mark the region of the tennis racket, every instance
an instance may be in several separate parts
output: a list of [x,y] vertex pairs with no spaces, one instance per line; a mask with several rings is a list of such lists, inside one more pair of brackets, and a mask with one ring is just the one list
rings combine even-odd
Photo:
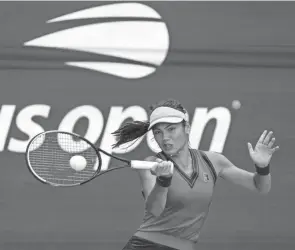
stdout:
[[[103,174],[114,170],[123,168],[146,169],[150,169],[159,163],[156,162],[129,160],[109,154],[103,150],[94,146],[90,141],[77,134],[55,130],[51,130],[40,133],[33,137],[28,144],[26,150],[26,162],[30,171],[37,180],[55,187],[70,187],[84,184]],[[120,165],[108,169],[108,170],[101,171],[102,163],[102,159],[101,154],[104,154],[120,162]]]

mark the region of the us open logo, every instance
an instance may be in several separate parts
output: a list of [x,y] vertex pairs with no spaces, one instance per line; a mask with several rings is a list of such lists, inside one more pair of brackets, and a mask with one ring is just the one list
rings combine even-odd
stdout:
[[169,48],[169,34],[167,26],[158,12],[146,5],[139,3],[116,3],[89,8],[61,16],[47,21],[47,23],[53,23],[80,20],[89,20],[93,23],[69,28],[39,37],[24,43],[25,46],[49,48],[68,50],[88,53],[105,56],[107,60],[94,60],[68,61],[64,62],[67,66],[77,67],[108,74],[119,77],[129,79],[139,79],[148,76],[156,71],[157,68],[162,65],[166,58]]

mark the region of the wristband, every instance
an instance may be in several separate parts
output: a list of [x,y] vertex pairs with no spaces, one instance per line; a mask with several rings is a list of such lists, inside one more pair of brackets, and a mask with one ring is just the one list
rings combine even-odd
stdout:
[[156,182],[159,186],[164,187],[169,187],[171,185],[172,177],[159,176],[156,178]]
[[255,164],[257,174],[262,175],[260,176],[265,176],[269,174],[270,172],[270,165],[267,166],[263,168],[259,167]]

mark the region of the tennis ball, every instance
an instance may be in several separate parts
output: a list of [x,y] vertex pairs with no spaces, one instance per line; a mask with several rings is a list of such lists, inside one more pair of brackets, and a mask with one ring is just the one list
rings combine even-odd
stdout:
[[78,155],[76,155],[72,157],[71,156],[70,163],[71,168],[77,171],[81,171],[86,168],[87,163],[86,159],[82,156]]
[[232,108],[236,109],[240,109],[241,108],[241,104],[239,100],[234,100],[232,103]]

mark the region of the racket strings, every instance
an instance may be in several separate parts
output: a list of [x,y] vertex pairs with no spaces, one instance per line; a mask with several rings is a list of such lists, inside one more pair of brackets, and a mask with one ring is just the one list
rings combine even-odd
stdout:
[[[96,174],[97,166],[100,164],[99,159],[95,150],[92,146],[85,141],[75,136],[59,132],[49,133],[42,134],[34,139],[31,143],[28,149],[28,158],[31,169],[35,174],[39,178],[54,185],[70,185],[68,186],[79,184],[86,181],[91,178]],[[84,157],[87,163],[86,167],[82,171],[77,171],[72,168],[70,164],[70,158],[75,155],[79,155]]]

